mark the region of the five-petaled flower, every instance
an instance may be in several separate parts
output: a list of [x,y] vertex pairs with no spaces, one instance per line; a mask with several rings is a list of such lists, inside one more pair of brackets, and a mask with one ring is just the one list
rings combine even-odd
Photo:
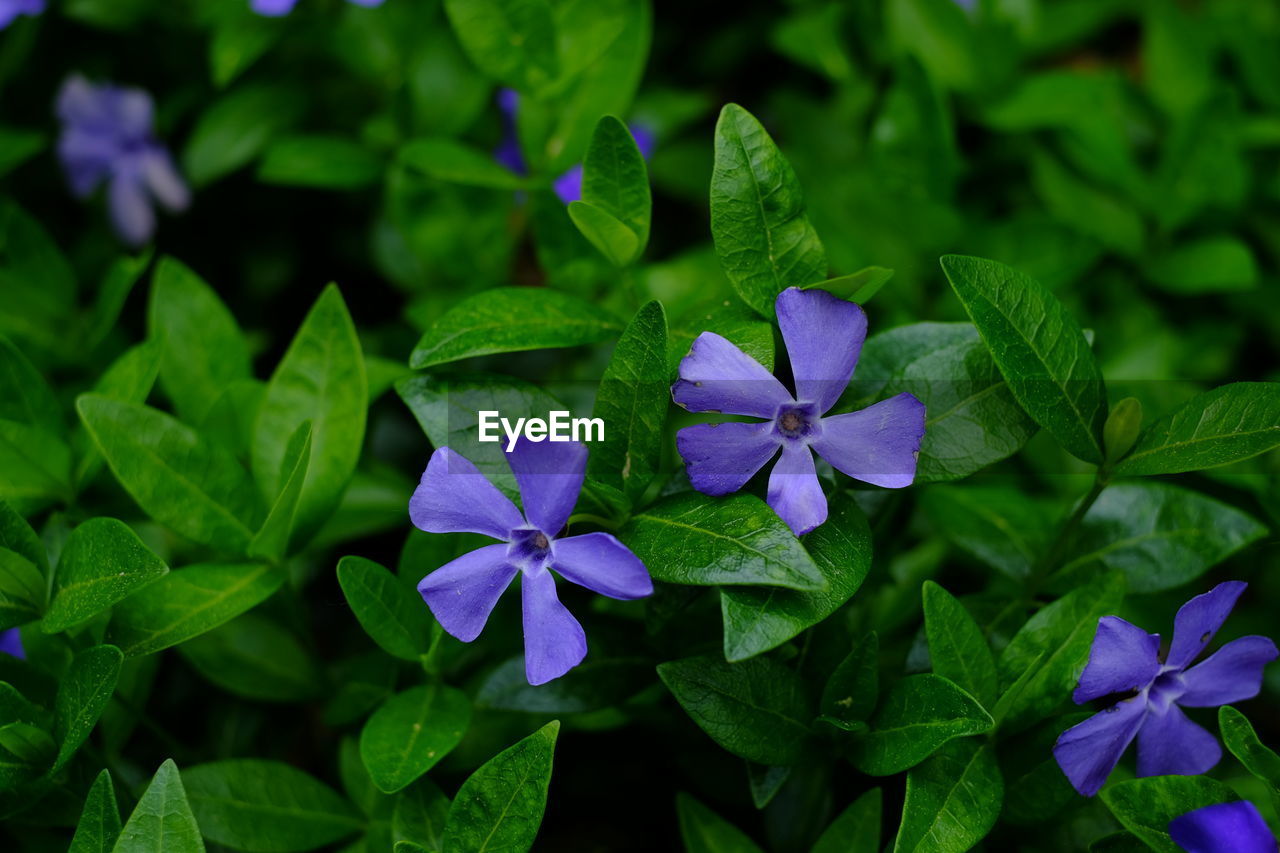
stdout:
[[45,0],[0,0],[0,30],[7,28],[18,16],[23,15],[35,16],[41,14],[45,8]]
[[1277,842],[1255,805],[1247,799],[1202,807],[1175,818],[1169,824],[1169,834],[1173,842],[1189,853],[1277,853]]
[[795,395],[762,366],[720,335],[703,331],[679,366],[679,379],[671,390],[676,403],[693,412],[715,411],[767,419],[764,423],[701,424],[679,430],[676,443],[694,488],[718,497],[738,490],[781,450],[768,481],[767,502],[798,536],[824,523],[828,505],[815,469],[812,451],[852,478],[887,488],[901,488],[912,484],[925,427],[925,404],[906,392],[859,411],[825,417],[850,382],[866,334],[867,320],[860,306],[820,290],[803,290],[792,287],[778,295],[775,308],[794,377]]
[[106,181],[109,214],[120,238],[132,246],[148,242],[156,226],[152,198],[174,212],[186,208],[191,197],[167,150],[152,137],[153,105],[151,97],[141,90],[105,84],[96,87],[78,74],[66,80],[57,98],[56,111],[64,126],[57,149],[73,193],[84,198]]
[[1206,772],[1220,761],[1222,751],[1216,737],[1183,714],[1182,707],[1214,707],[1254,697],[1260,692],[1264,665],[1278,657],[1277,647],[1269,637],[1247,636],[1229,642],[1198,665],[1191,667],[1221,626],[1248,584],[1229,580],[1185,603],[1176,614],[1171,645],[1163,661],[1159,657],[1160,635],[1148,633],[1117,616],[1100,618],[1087,665],[1072,696],[1077,705],[1120,693],[1134,693],[1061,734],[1053,750],[1057,762],[1078,792],[1090,797],[1100,789],[1130,743],[1138,739],[1138,776],[1193,775]]
[[581,625],[558,600],[552,570],[569,581],[611,598],[634,599],[651,595],[654,586],[643,563],[612,535],[600,532],[560,538],[583,484],[587,457],[586,446],[576,442],[532,442],[522,437],[506,456],[519,490],[524,514],[469,461],[445,446],[434,452],[409,505],[413,524],[431,533],[474,532],[500,540],[459,557],[426,576],[417,587],[444,630],[466,643],[479,636],[500,596],[517,574],[521,575],[526,676],[533,686],[560,677],[582,661],[588,649]]
[[[263,16],[276,17],[287,15],[291,12],[298,0],[251,0],[251,7],[253,11]],[[348,2],[365,7],[373,7],[380,6],[385,0],[348,0]]]

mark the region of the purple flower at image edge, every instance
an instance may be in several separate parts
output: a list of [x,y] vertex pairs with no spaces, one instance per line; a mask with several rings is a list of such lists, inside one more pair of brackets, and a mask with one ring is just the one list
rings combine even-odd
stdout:
[[1172,642],[1163,662],[1159,659],[1160,637],[1112,615],[1100,618],[1088,661],[1072,697],[1078,705],[1116,694],[1135,693],[1062,733],[1052,751],[1059,765],[1078,792],[1090,797],[1099,791],[1131,742],[1137,738],[1138,776],[1193,775],[1206,772],[1218,763],[1223,751],[1214,735],[1185,716],[1182,707],[1215,707],[1251,698],[1260,692],[1264,666],[1279,655],[1272,639],[1250,635],[1227,643],[1202,662],[1191,667],[1224,622],[1248,584],[1230,580],[1185,603],[1176,614]]
[[[290,14],[298,0],[250,0],[250,5],[253,11],[263,16],[278,17]],[[385,0],[348,0],[348,2],[365,7],[374,7],[382,5]]]
[[417,588],[444,630],[465,643],[479,636],[495,604],[517,574],[521,575],[526,675],[530,684],[539,685],[563,675],[583,660],[588,649],[583,628],[558,599],[552,571],[573,583],[609,597],[626,600],[649,596],[654,589],[645,565],[613,535],[600,532],[560,538],[584,482],[587,453],[585,446],[575,442],[532,442],[522,437],[506,457],[516,480],[524,512],[519,509],[465,458],[446,447],[435,450],[410,502],[410,515],[415,526],[430,533],[473,532],[500,541],[463,555],[425,576]]
[[20,629],[16,628],[0,631],[0,653],[7,654],[20,659],[25,659],[26,655],[21,640]]
[[679,430],[676,443],[694,489],[718,497],[738,490],[781,451],[768,479],[767,502],[798,536],[824,523],[828,505],[815,468],[813,451],[849,477],[886,488],[903,488],[913,483],[925,427],[925,404],[905,392],[859,411],[825,417],[850,382],[866,334],[867,320],[860,306],[822,291],[792,288],[780,293],[774,306],[795,379],[795,396],[767,370],[724,337],[703,331],[679,366],[679,378],[671,390],[676,403],[692,412],[720,412],[766,419],[763,423],[700,424]]
[[41,14],[45,9],[45,0],[0,0],[0,30],[7,28],[18,17],[23,15],[34,16]]
[[186,208],[191,196],[167,149],[153,138],[153,104],[149,95],[141,90],[110,85],[93,85],[77,74],[65,81],[56,100],[56,112],[63,125],[57,152],[74,195],[85,198],[105,181],[109,214],[117,233],[128,245],[141,245],[150,239],[156,226],[153,201],[176,213]]
[[1277,841],[1255,805],[1251,801],[1243,800],[1212,805],[1191,811],[1172,820],[1168,827],[1171,840],[1188,853],[1278,853]]

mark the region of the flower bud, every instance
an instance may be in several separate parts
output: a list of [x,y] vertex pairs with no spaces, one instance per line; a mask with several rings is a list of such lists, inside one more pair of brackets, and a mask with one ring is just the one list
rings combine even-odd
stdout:
[[1142,404],[1135,398],[1129,397],[1120,401],[1111,411],[1104,425],[1103,440],[1105,452],[1105,459],[1108,464],[1117,462],[1128,453],[1136,441],[1140,430],[1143,415]]

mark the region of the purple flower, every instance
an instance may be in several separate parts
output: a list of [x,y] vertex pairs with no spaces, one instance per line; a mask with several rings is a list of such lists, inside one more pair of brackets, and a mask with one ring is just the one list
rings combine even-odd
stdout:
[[7,28],[18,16],[23,15],[35,16],[41,14],[45,8],[45,0],[0,0],[0,30]]
[[[288,15],[293,9],[298,0],[250,0],[250,4],[253,11],[264,16],[276,17]],[[375,7],[381,5],[385,0],[348,0],[348,2],[365,7]]]
[[1277,842],[1255,805],[1251,801],[1244,800],[1211,805],[1191,811],[1169,822],[1169,833],[1173,841],[1189,853],[1277,853]]
[[720,335],[703,331],[679,366],[679,379],[671,390],[676,403],[693,412],[715,411],[767,419],[764,423],[701,424],[679,430],[676,443],[694,488],[716,497],[738,490],[781,450],[781,456],[769,475],[767,502],[798,536],[825,522],[828,505],[817,475],[811,449],[837,469],[859,480],[891,489],[912,484],[925,425],[925,405],[907,392],[855,412],[822,417],[837,401],[852,376],[866,334],[867,320],[860,306],[820,290],[802,290],[792,286],[778,295],[775,308],[795,380],[795,395],[762,366]]
[[1162,663],[1159,656],[1160,638],[1112,615],[1100,618],[1087,665],[1072,696],[1077,705],[1118,693],[1135,693],[1060,735],[1053,754],[1066,776],[1081,795],[1092,796],[1100,789],[1130,743],[1138,739],[1138,776],[1193,775],[1209,771],[1222,757],[1217,738],[1183,714],[1182,707],[1214,707],[1254,697],[1260,692],[1264,665],[1278,657],[1277,647],[1271,639],[1259,636],[1245,636],[1228,643],[1197,666],[1190,666],[1209,643],[1248,584],[1229,580],[1185,603],[1176,614],[1172,643]]
[[0,631],[0,653],[7,654],[20,659],[25,659],[26,655],[21,640],[20,629],[16,628],[12,628],[4,631]]
[[57,98],[56,113],[64,125],[57,150],[74,195],[85,197],[106,181],[109,214],[120,238],[130,245],[139,245],[149,240],[156,227],[152,199],[174,212],[186,208],[191,197],[167,150],[152,137],[153,105],[150,95],[140,90],[106,84],[96,87],[78,74],[66,80]]
[[523,437],[506,456],[519,488],[524,515],[465,458],[446,447],[436,449],[409,504],[413,524],[432,533],[474,532],[501,540],[459,557],[426,576],[417,587],[444,630],[465,643],[479,636],[495,604],[516,574],[521,574],[526,673],[529,684],[539,685],[563,675],[583,660],[587,649],[582,627],[558,599],[551,569],[569,581],[611,598],[634,599],[650,595],[654,588],[644,564],[611,534],[598,532],[556,539],[568,520],[584,481],[587,449],[577,442],[532,442]]

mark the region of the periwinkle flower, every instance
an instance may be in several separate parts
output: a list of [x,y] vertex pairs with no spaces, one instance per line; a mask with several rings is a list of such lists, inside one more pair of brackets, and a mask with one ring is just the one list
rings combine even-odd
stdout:
[[24,648],[21,640],[20,629],[16,628],[0,631],[0,653],[7,654],[22,659],[26,657]]
[[[253,11],[261,15],[271,17],[278,17],[288,15],[293,9],[298,0],[251,0],[250,4]],[[380,6],[385,0],[348,0],[348,2],[365,7],[373,7]]]
[[41,14],[45,8],[45,0],[0,0],[0,30],[7,28],[18,16],[23,15],[35,16]]
[[1169,834],[1173,842],[1189,853],[1277,853],[1277,842],[1256,806],[1247,799],[1203,807],[1177,817],[1169,823]]
[[859,411],[824,417],[850,382],[866,334],[867,320],[860,306],[820,290],[802,290],[792,286],[778,295],[774,306],[795,379],[795,395],[763,367],[722,336],[703,331],[679,366],[679,378],[671,390],[676,403],[693,412],[721,412],[767,419],[762,423],[699,424],[679,430],[676,443],[694,488],[716,497],[740,490],[755,473],[782,451],[770,474],[766,501],[798,536],[814,529],[827,519],[827,502],[816,472],[813,451],[851,478],[888,488],[903,488],[913,482],[925,426],[925,405],[906,392]]
[[84,198],[106,181],[109,216],[120,238],[132,246],[149,241],[156,227],[153,199],[171,211],[182,211],[190,202],[190,193],[167,151],[153,136],[153,105],[151,97],[141,90],[110,85],[93,85],[77,74],[64,83],[57,98],[56,112],[63,124],[57,151],[73,193]]
[[1229,642],[1198,665],[1191,665],[1216,634],[1248,584],[1230,580],[1189,601],[1176,613],[1172,643],[1163,661],[1159,657],[1160,635],[1148,633],[1117,616],[1100,618],[1087,664],[1072,697],[1078,705],[1115,694],[1134,693],[1063,733],[1052,750],[1058,763],[1079,794],[1092,797],[1100,789],[1130,743],[1137,738],[1138,776],[1201,774],[1218,763],[1223,752],[1215,736],[1185,716],[1182,707],[1216,707],[1256,696],[1261,688],[1263,668],[1278,655],[1276,644],[1267,637],[1247,636]]
[[463,642],[470,642],[480,634],[500,596],[517,574],[521,575],[526,673],[529,684],[539,685],[563,675],[583,660],[587,650],[584,629],[558,599],[552,570],[568,581],[603,595],[624,600],[650,596],[653,584],[643,563],[614,536],[601,532],[558,538],[576,502],[584,480],[587,449],[577,442],[534,442],[522,437],[506,456],[519,489],[524,514],[465,458],[446,447],[436,449],[409,504],[413,524],[431,533],[474,532],[500,540],[459,557],[427,575],[417,588],[444,630]]

